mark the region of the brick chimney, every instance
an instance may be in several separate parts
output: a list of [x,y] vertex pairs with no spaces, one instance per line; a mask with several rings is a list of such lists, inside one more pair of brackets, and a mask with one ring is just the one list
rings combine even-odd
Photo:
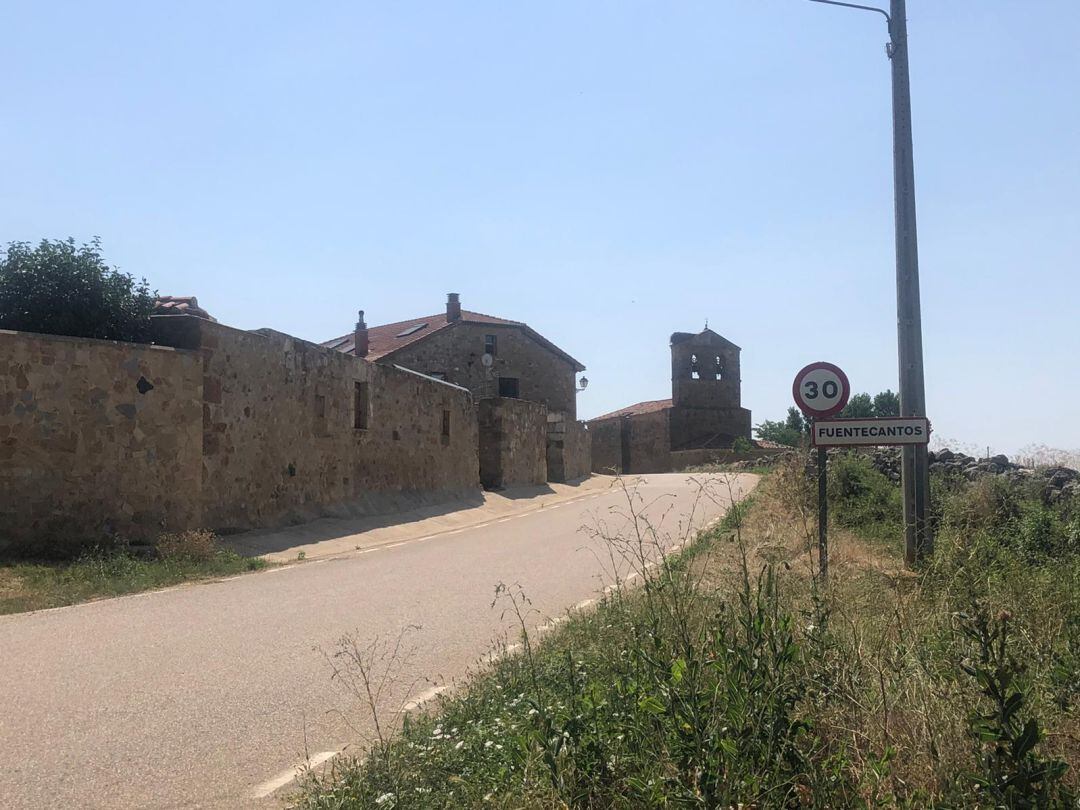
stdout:
[[364,357],[368,354],[369,348],[369,344],[368,329],[364,319],[364,310],[358,311],[358,320],[355,327],[354,336],[354,354],[359,357]]
[[458,293],[448,293],[446,308],[446,316],[447,322],[453,322],[461,319],[461,305]]

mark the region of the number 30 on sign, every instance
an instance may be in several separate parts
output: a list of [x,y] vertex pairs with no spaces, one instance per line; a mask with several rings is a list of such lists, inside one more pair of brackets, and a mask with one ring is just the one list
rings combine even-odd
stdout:
[[799,371],[795,378],[792,389],[795,402],[805,415],[817,419],[824,419],[839,413],[846,405],[850,396],[850,385],[847,376],[839,367],[827,362],[817,362],[809,365]]

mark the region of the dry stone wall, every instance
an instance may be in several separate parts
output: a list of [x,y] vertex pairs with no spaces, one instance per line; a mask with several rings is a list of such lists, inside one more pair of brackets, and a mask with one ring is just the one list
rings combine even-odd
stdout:
[[562,413],[548,413],[547,466],[549,481],[563,483],[589,476],[592,467],[591,456],[591,440],[588,429],[583,422],[568,420]]
[[153,317],[155,346],[0,331],[0,552],[113,534],[132,539],[152,539],[162,531],[198,527],[224,530],[279,525],[327,514],[374,513],[474,493],[479,488],[478,429],[475,401],[467,390],[406,371],[374,364],[273,331],[245,332],[193,316]]
[[671,471],[671,461],[670,408],[657,411],[589,422],[589,432],[591,441],[592,471],[598,473],[659,473]]
[[482,399],[479,404],[479,446],[481,483],[487,489],[498,489],[516,486],[541,485],[547,482],[547,409],[539,403],[507,398]]
[[271,330],[249,332],[197,319],[157,318],[155,323],[162,338],[200,347],[203,364],[202,442],[203,448],[203,507],[206,524],[216,529],[236,529],[301,521],[334,510],[357,512],[383,511],[393,502],[387,497],[440,492],[447,497],[475,489],[479,482],[477,421],[470,392],[408,371],[378,365]]
[[202,394],[202,362],[198,354],[164,347],[25,333],[0,331],[0,550],[50,552],[50,545],[97,538],[112,533],[136,539],[151,537],[164,530],[191,528],[201,524]]

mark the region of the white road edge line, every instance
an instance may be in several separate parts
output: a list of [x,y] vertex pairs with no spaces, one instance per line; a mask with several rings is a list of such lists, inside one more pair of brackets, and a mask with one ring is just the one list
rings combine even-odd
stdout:
[[432,699],[439,694],[446,691],[451,688],[449,684],[436,686],[424,691],[403,705],[402,712],[409,712],[418,708]]
[[339,751],[326,751],[314,755],[310,759],[283,772],[274,778],[257,786],[251,793],[251,797],[255,799],[265,798],[296,779],[304,767],[314,768],[324,763],[339,754]]

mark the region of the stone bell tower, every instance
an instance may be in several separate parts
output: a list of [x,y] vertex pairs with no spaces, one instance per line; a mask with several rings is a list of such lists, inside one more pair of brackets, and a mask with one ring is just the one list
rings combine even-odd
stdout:
[[738,436],[750,438],[750,412],[741,406],[740,347],[707,328],[696,334],[678,332],[671,335],[672,383],[671,444],[673,450],[696,448],[729,447]]

